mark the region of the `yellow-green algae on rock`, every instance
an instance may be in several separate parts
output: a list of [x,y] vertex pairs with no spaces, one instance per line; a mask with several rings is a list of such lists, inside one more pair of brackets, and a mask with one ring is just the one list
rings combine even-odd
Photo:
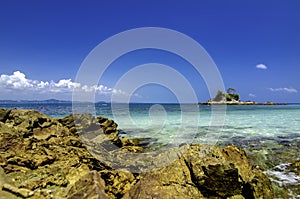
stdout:
[[[84,139],[93,139],[99,142],[111,142],[116,148],[134,153],[143,153],[143,148],[139,145],[138,141],[119,137],[117,125],[114,121],[101,117],[96,118],[90,115],[84,114],[71,115],[62,119],[55,119],[32,110],[14,110],[0,109],[0,198],[28,198],[32,199],[49,198],[158,198],[226,198],[231,199],[274,198],[271,183],[265,174],[259,169],[249,164],[247,156],[243,150],[233,145],[222,148],[216,146],[200,145],[183,145],[179,150],[174,148],[157,155],[156,159],[163,160],[175,154],[178,158],[165,167],[144,173],[132,173],[124,169],[120,170],[113,169],[106,162],[92,156],[87,149]],[[73,121],[80,120],[79,124]],[[83,137],[78,136],[85,132]],[[180,155],[177,151],[183,151]]]

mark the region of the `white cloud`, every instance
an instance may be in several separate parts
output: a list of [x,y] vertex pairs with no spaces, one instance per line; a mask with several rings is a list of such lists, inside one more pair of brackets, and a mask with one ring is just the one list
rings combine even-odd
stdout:
[[48,86],[49,86],[49,82],[45,82],[41,81],[39,82],[36,83],[36,84],[38,88],[42,89]]
[[282,87],[284,88],[269,88],[270,91],[275,92],[285,92],[292,93],[296,93],[299,91],[297,89],[293,88],[289,87],[291,88]]
[[112,94],[123,95],[127,94],[123,91],[112,88],[102,85],[95,85],[91,86],[85,85],[81,85],[80,83],[74,82],[70,79],[62,79],[57,82],[52,81],[48,82],[49,81],[43,81],[27,79],[25,74],[19,71],[15,71],[12,75],[2,74],[0,76],[0,87],[2,95],[6,91],[13,92],[14,90],[16,94],[21,93],[30,93],[34,95],[36,94],[49,93],[71,93],[75,88],[80,90],[78,91],[87,92],[95,92],[98,94],[110,95]]
[[267,69],[268,67],[264,64],[257,64],[256,67],[258,69]]
[[75,88],[79,88],[80,87],[80,83],[72,82],[71,79],[60,79],[58,83],[54,83],[55,87],[60,88],[70,88],[68,89],[72,88],[71,89]]
[[249,96],[252,97],[256,97],[256,95],[252,93],[249,93]]
[[2,74],[0,77],[0,86],[3,85],[5,85],[5,87],[15,89],[22,89],[31,88],[33,87],[32,80],[30,80],[26,79],[26,78],[25,74],[24,74],[19,71],[16,71],[11,75]]

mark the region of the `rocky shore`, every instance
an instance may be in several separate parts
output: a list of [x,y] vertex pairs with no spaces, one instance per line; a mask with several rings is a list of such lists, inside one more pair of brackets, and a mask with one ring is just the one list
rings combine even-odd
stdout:
[[[199,145],[184,145],[178,148],[173,148],[154,157],[155,160],[166,161],[172,156],[177,158],[170,160],[168,164],[163,167],[158,167],[149,171],[136,173],[125,166],[134,164],[128,157],[121,169],[116,168],[119,159],[125,159],[120,157],[126,153],[137,154],[142,154],[147,150],[145,143],[141,140],[123,138],[114,121],[100,116],[96,118],[88,114],[73,115],[60,119],[55,119],[32,110],[14,110],[0,109],[0,198],[27,198],[34,199],[67,198],[71,199],[106,198],[195,198],[233,199],[274,198],[272,185],[269,179],[260,168],[250,163],[244,150],[233,145],[222,148],[217,146]],[[148,165],[150,160],[139,159],[135,164],[139,166]],[[114,160],[110,159],[105,157],[115,157]],[[109,156],[101,153],[109,153]]]

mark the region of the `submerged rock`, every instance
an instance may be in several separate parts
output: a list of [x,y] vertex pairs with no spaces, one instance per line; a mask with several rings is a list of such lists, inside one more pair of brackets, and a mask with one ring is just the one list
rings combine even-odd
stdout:
[[[86,114],[71,115],[61,119],[55,119],[31,110],[12,110],[0,109],[0,198],[28,198],[33,199],[42,198],[67,198],[71,199],[84,198],[228,198],[232,199],[253,198],[273,198],[273,193],[270,181],[261,170],[249,164],[246,154],[242,149],[234,146],[229,146],[223,149],[219,147],[204,145],[186,145],[157,154],[153,159],[137,159],[136,163],[125,154],[145,153],[139,139],[130,139],[119,136],[119,131],[115,122],[103,117],[96,117]],[[143,173],[131,173],[129,170],[130,165],[143,166],[152,165],[154,169]],[[129,166],[118,170],[113,168],[110,157],[114,157],[116,165],[119,159],[126,160],[124,164]],[[91,153],[95,149],[97,154]],[[111,156],[104,156],[108,152]]]

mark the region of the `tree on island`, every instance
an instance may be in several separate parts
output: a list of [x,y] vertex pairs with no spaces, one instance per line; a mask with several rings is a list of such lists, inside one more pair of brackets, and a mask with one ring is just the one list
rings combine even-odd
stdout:
[[212,101],[226,101],[224,100],[229,101],[239,101],[240,97],[240,95],[234,92],[237,91],[233,88],[228,88],[226,93],[220,90],[219,89],[215,97]]
[[236,90],[237,89],[232,88],[228,88],[227,91],[228,94],[234,94]]

